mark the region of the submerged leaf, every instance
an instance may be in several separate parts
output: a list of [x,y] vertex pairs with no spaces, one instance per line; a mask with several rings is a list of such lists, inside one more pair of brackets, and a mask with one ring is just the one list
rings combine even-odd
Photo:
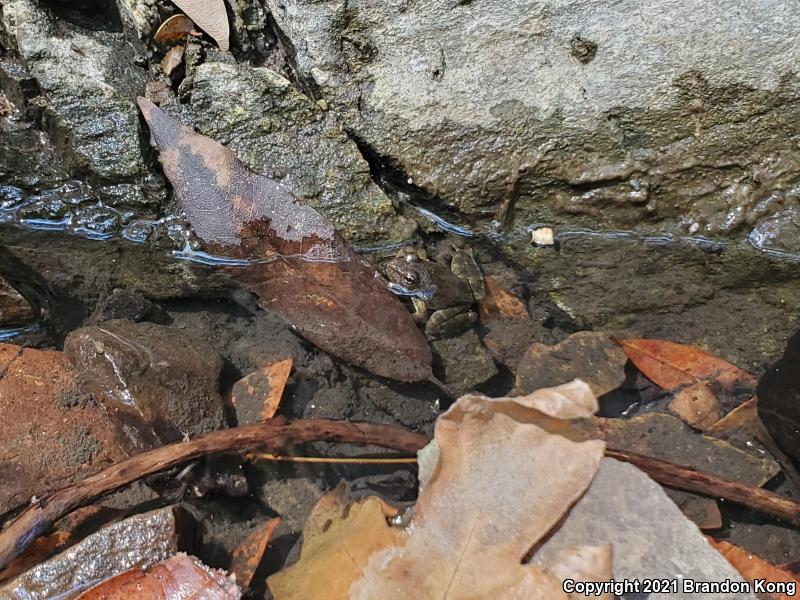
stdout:
[[615,339],[636,367],[656,384],[668,391],[675,391],[680,387],[706,381],[713,381],[719,383],[723,389],[734,391],[738,388],[752,388],[756,380],[749,374],[730,363],[697,348],[665,340],[649,339],[631,339],[623,340]]
[[224,0],[173,0],[174,4],[182,10],[202,29],[217,42],[221,50],[225,51],[229,50],[229,25]]
[[230,276],[258,296],[261,306],[286,318],[301,335],[322,349],[350,363],[382,376],[406,382],[432,379],[430,349],[409,313],[380,280],[371,265],[352,250],[323,216],[311,207],[300,203],[285,186],[267,177],[251,173],[228,148],[182,125],[143,97],[138,102],[160,151],[160,159],[179,201],[196,233],[206,243],[208,251],[229,257],[248,259],[242,267],[229,267]]
[[280,518],[272,518],[259,525],[233,550],[230,571],[235,574],[237,583],[245,590],[249,588],[255,574],[262,560],[274,530],[280,522]]
[[204,598],[210,600],[238,600],[241,596],[240,590],[233,580],[221,571],[207,567],[196,558],[183,554],[178,554],[160,562],[145,570],[135,568],[121,573],[91,588],[79,596],[77,600],[127,600],[131,598],[146,598],[150,600],[189,600],[197,598]]

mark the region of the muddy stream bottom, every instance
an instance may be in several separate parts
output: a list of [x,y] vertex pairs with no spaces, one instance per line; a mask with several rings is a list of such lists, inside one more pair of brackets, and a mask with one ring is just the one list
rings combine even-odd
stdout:
[[[289,324],[258,307],[252,295],[234,287],[218,269],[175,257],[175,241],[166,234],[141,237],[90,236],[0,222],[0,275],[27,301],[34,319],[3,325],[0,341],[26,348],[31,362],[46,361],[39,402],[51,400],[60,412],[52,424],[61,443],[43,453],[41,469],[15,472],[14,481],[0,497],[0,513],[14,510],[34,494],[77,480],[128,453],[227,426],[257,422],[260,408],[258,372],[279,361],[292,358],[293,367],[277,414],[290,418],[330,418],[388,423],[431,435],[435,419],[453,400],[432,384],[397,384],[341,363],[297,336]],[[448,244],[470,250],[483,274],[522,305],[528,317],[483,313],[475,300],[470,308],[479,318],[431,339],[435,374],[457,395],[473,391],[498,396],[520,391],[530,381],[553,385],[569,368],[532,375],[522,364],[534,344],[557,345],[581,331],[635,338],[657,338],[697,345],[757,376],[782,355],[788,338],[798,329],[800,264],[793,257],[766,255],[750,245],[593,232],[558,232],[553,247],[534,247],[525,239],[496,241],[433,230],[415,244],[432,263]],[[283,521],[274,535],[264,574],[276,570],[298,552],[297,542],[310,508],[324,493],[345,478],[357,496],[376,493],[399,504],[413,502],[417,488],[415,466],[282,464],[223,456],[198,462],[189,469],[161,474],[103,500],[102,505],[132,512],[182,499],[198,513],[205,529],[200,556],[210,566],[228,567],[231,551],[259,521],[279,514]],[[722,502],[722,523],[714,533],[780,564],[800,556],[800,536],[794,528]],[[628,363],[620,384],[600,396],[601,416],[624,419],[665,409],[663,399]],[[114,440],[93,397],[108,395],[154,416],[151,423],[128,421],[126,433]],[[304,455],[376,455],[380,450],[315,443],[301,449]],[[390,245],[365,254],[383,272],[404,246]],[[24,437],[25,425],[0,426],[0,438]],[[13,392],[28,395],[25,381],[7,382],[5,403]],[[794,494],[779,474],[766,487]],[[564,345],[555,362],[568,363],[575,358]],[[250,593],[264,598],[263,579]],[[657,444],[672,446],[682,443],[668,437]],[[20,420],[40,418],[29,410]],[[411,311],[413,294],[403,298]],[[692,505],[689,493],[679,503]]]

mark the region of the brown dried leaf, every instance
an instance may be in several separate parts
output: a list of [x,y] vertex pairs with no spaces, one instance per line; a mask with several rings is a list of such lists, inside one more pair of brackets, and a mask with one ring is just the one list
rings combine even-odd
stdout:
[[480,303],[480,313],[481,321],[484,323],[496,317],[516,319],[530,319],[527,308],[523,302],[515,295],[502,287],[496,279],[490,276],[484,276],[485,290],[485,297]]
[[641,339],[615,340],[638,369],[656,384],[668,391],[674,391],[683,386],[712,381],[719,383],[724,390],[734,390],[738,388],[754,389],[755,383],[754,377],[728,362],[694,347],[663,340]]
[[154,35],[153,40],[156,44],[163,46],[171,46],[180,42],[189,35],[195,32],[195,24],[189,17],[183,14],[177,14],[170,17],[161,24]]
[[179,45],[175,45],[168,50],[161,62],[161,68],[165,75],[169,76],[182,62],[185,52],[184,46]]
[[190,17],[200,28],[216,41],[221,50],[228,51],[229,47],[229,25],[224,0],[173,0],[174,4]]
[[719,420],[721,415],[718,400],[707,382],[700,382],[691,385],[681,390],[668,405],[668,409],[685,422],[695,428],[705,431]]
[[195,558],[184,554],[177,554],[146,569],[133,569],[126,571],[95,586],[78,596],[78,600],[128,600],[132,598],[140,598],[150,600],[192,600],[198,598],[209,600],[238,600],[241,596],[241,592],[235,582],[221,571],[208,568]]
[[261,306],[285,317],[306,339],[343,360],[382,376],[407,382],[432,379],[430,348],[408,312],[380,280],[370,264],[354,252],[335,231],[333,225],[312,207],[301,204],[286,187],[267,177],[252,173],[228,149],[182,125],[143,97],[138,102],[160,151],[160,158],[178,199],[198,235],[212,252],[230,257],[256,259],[247,266],[229,268],[232,277],[258,295]]
[[[721,553],[742,576],[745,580],[751,582],[762,579],[768,582],[780,582],[786,585],[787,589],[793,585],[795,589],[800,583],[800,578],[795,577],[792,573],[782,570],[764,559],[728,542],[714,539],[708,536],[708,541]],[[778,592],[772,593],[768,592],[759,594],[760,598],[771,600],[788,600],[796,596]]]
[[280,522],[280,518],[274,518],[266,521],[255,528],[233,551],[230,571],[236,575],[236,581],[245,592],[249,587],[255,573],[262,560],[274,530]]
[[[392,599],[406,598],[412,589],[417,597],[489,598],[496,597],[559,598],[560,586],[557,579],[535,567],[520,563],[531,548],[544,538],[588,487],[603,455],[604,443],[596,440],[576,444],[559,435],[551,435],[535,425],[511,418],[504,408],[510,399],[495,400],[471,395],[460,398],[436,423],[435,438],[440,450],[440,458],[430,478],[421,489],[411,529],[405,544],[390,548],[377,555],[351,590],[354,597]],[[497,496],[498,482],[503,482],[503,495]]]

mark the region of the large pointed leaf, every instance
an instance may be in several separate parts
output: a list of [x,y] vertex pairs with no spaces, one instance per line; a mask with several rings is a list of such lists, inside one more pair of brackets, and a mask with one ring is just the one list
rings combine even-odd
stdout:
[[160,151],[160,159],[179,201],[196,233],[213,253],[230,257],[254,259],[248,266],[229,268],[231,275],[245,287],[257,294],[263,307],[283,316],[309,341],[344,360],[379,375],[402,381],[432,380],[430,348],[408,312],[379,279],[371,265],[352,250],[323,216],[311,207],[301,204],[281,183],[249,171],[230,150],[182,125],[143,97],[138,102]]

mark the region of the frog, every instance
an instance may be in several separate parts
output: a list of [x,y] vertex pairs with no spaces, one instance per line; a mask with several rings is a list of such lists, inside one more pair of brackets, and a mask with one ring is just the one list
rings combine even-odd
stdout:
[[455,336],[472,326],[477,320],[477,313],[472,309],[477,301],[482,300],[485,295],[483,277],[471,250],[463,245],[449,244],[445,251],[438,252],[437,260],[430,260],[425,249],[407,246],[400,249],[394,257],[386,263],[384,271],[388,280],[400,288],[411,297],[414,320],[422,325],[427,336],[433,339]]

